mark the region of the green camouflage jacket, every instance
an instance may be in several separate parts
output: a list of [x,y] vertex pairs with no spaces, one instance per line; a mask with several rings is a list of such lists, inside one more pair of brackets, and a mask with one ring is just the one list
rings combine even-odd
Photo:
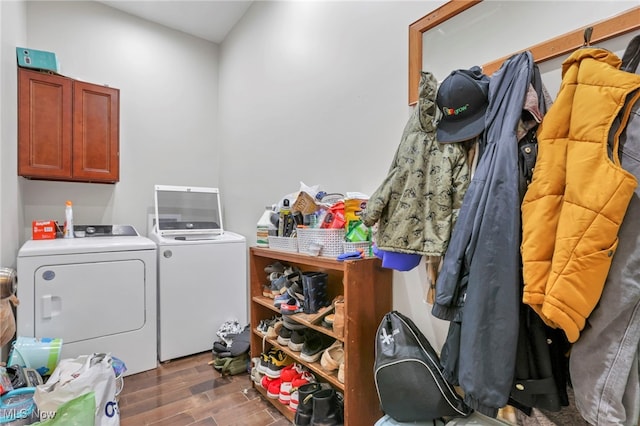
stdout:
[[385,251],[433,256],[440,256],[444,254],[466,190],[469,184],[469,168],[466,161],[466,152],[462,143],[438,143],[436,139],[436,103],[437,81],[431,73],[423,72],[420,79],[418,103],[407,123],[387,177],[370,198],[361,218],[368,227],[378,223],[375,239],[378,248]]

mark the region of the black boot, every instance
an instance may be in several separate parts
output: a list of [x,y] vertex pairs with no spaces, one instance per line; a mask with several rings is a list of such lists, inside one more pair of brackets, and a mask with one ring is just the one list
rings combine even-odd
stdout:
[[318,383],[307,383],[298,388],[299,401],[294,420],[295,426],[307,426],[311,424],[311,420],[313,408],[313,395],[321,390],[321,385]]
[[302,281],[304,298],[303,309],[305,314],[313,314],[318,312],[318,310],[329,305],[330,304],[327,292],[328,274],[320,272],[304,272],[302,275]]
[[313,410],[311,422],[311,426],[337,426],[343,424],[342,405],[342,401],[334,389],[325,389],[313,394]]

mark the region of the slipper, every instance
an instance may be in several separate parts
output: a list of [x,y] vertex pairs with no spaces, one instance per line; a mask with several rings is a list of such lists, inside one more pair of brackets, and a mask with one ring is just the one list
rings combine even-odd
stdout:
[[339,369],[340,364],[344,362],[344,350],[342,342],[337,339],[333,344],[326,349],[322,354],[320,362],[323,369],[330,372]]

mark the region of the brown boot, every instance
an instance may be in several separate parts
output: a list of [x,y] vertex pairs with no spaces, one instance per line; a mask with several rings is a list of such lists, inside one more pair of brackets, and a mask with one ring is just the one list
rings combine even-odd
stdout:
[[345,305],[343,296],[338,296],[334,302],[334,312],[333,331],[339,339],[344,339],[345,319],[345,311],[344,307]]

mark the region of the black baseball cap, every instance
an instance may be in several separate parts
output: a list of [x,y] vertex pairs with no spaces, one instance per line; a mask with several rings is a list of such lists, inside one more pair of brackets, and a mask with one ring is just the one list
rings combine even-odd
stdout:
[[442,115],[437,127],[437,141],[444,143],[462,142],[474,138],[485,130],[485,115],[488,105],[488,95],[489,77],[482,73],[480,67],[475,66],[467,70],[463,69],[452,71],[449,76],[445,78],[438,89],[436,100],[436,104]]

